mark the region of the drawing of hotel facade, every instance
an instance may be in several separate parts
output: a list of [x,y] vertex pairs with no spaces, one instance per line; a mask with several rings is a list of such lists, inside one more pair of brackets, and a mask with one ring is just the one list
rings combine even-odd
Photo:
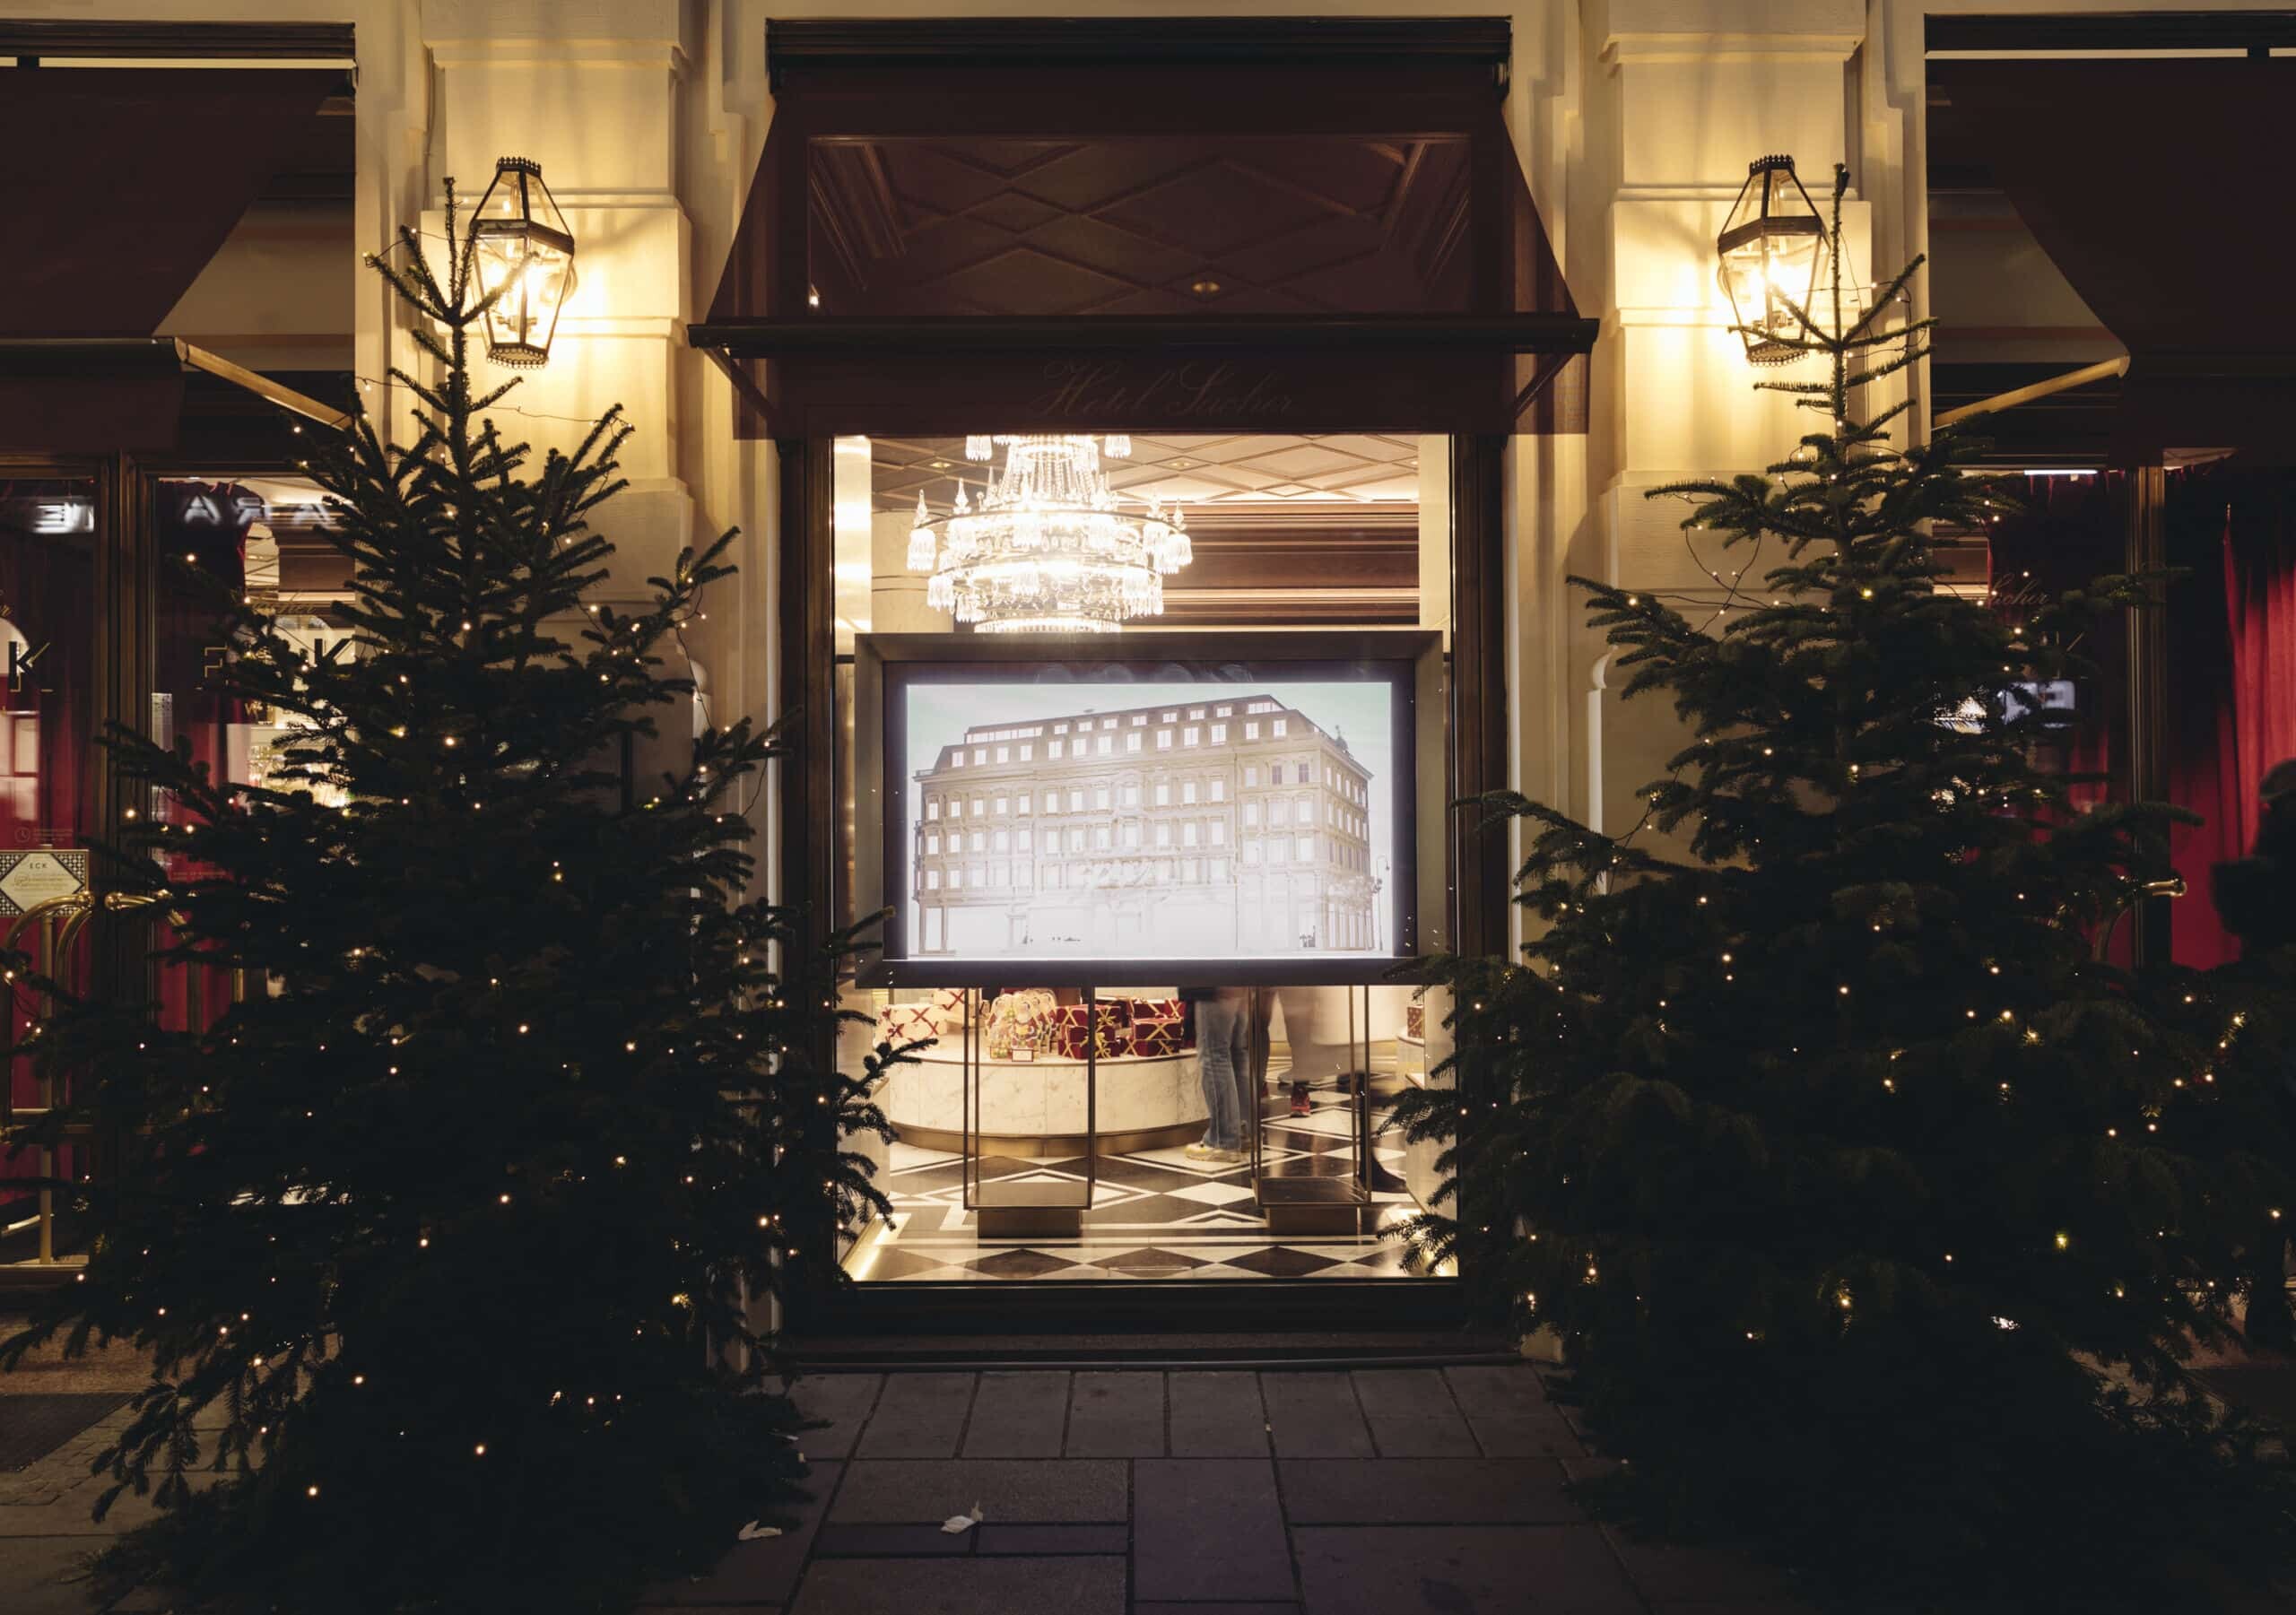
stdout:
[[1387,868],[1370,841],[1370,776],[1340,736],[1268,696],[1246,696],[974,726],[917,777],[923,794],[911,854],[914,954],[1126,957],[1379,952],[1386,945],[1377,902]]

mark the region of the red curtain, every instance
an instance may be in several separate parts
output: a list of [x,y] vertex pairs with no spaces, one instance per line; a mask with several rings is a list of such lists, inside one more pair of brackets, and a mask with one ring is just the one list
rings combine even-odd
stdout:
[[2170,499],[2170,560],[2189,572],[2172,592],[2170,624],[2170,800],[2202,815],[2207,822],[2179,831],[2172,847],[2189,894],[2174,905],[2173,949],[2179,962],[2204,968],[2237,957],[2239,942],[2222,927],[2209,897],[2213,865],[2244,855],[2253,844],[2259,820],[2258,786],[2273,765],[2296,755],[2296,480],[2283,473],[2212,471],[2181,477]]

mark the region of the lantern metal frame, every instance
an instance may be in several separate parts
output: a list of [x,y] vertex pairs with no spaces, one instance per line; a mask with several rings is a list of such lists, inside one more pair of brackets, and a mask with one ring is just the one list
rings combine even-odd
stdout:
[[542,177],[540,163],[523,157],[507,156],[497,160],[495,177],[471,215],[468,246],[483,294],[495,300],[482,318],[491,360],[513,368],[536,368],[548,361],[557,324],[576,287],[576,239]]
[[[1748,361],[1759,365],[1784,364],[1803,356],[1804,321],[1815,322],[1811,304],[1824,271],[1830,247],[1824,221],[1799,179],[1791,155],[1770,154],[1751,161],[1746,180],[1717,240],[1718,280],[1732,308],[1735,327],[1744,341]],[[1744,264],[1748,247],[1759,246],[1763,261],[1761,307],[1751,310],[1744,305],[1732,272],[1735,263]],[[1807,282],[1796,288],[1779,285],[1765,266],[1782,247],[1809,253]]]

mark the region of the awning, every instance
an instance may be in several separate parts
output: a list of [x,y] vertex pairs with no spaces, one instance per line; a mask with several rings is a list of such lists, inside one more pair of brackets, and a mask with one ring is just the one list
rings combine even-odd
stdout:
[[2274,176],[2284,153],[2296,147],[2296,59],[2188,58],[2184,59],[1935,62],[1930,67],[1935,88],[1980,126],[1987,161],[2037,241],[2132,358],[2112,441],[2117,462],[2155,465],[2182,450],[2231,447],[2256,462],[2296,463],[2296,300],[2288,294],[2296,221]]
[[778,102],[762,159],[709,318],[689,332],[735,379],[747,437],[1032,430],[1573,431],[1585,430],[1587,354],[1596,330],[1570,300],[1500,117],[1506,22],[1317,20],[780,23],[768,39]]
[[298,69],[41,67],[7,70],[0,103],[0,193],[7,197],[7,250],[0,253],[0,336],[146,336],[152,333],[214,254],[342,78],[341,72]]
[[342,85],[341,71],[201,67],[0,68],[0,192],[7,200],[6,247],[0,250],[0,451],[66,453],[168,451],[179,446],[187,369],[205,370],[248,386],[246,373],[185,344],[152,336],[309,126],[322,101]]

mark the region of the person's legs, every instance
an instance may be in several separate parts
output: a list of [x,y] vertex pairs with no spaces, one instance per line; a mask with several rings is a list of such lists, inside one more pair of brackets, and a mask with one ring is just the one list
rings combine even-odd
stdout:
[[1200,1074],[1208,1113],[1206,1144],[1216,1150],[1234,1150],[1239,1148],[1240,1121],[1236,1088],[1237,1072],[1234,1059],[1235,1034],[1240,1006],[1211,999],[1197,1005]]
[[1248,1129],[1257,1110],[1261,1088],[1251,1073],[1251,1042],[1248,1007],[1239,1004],[1231,1037],[1230,1058],[1234,1075],[1233,1086],[1236,1097],[1237,1149],[1248,1149]]

